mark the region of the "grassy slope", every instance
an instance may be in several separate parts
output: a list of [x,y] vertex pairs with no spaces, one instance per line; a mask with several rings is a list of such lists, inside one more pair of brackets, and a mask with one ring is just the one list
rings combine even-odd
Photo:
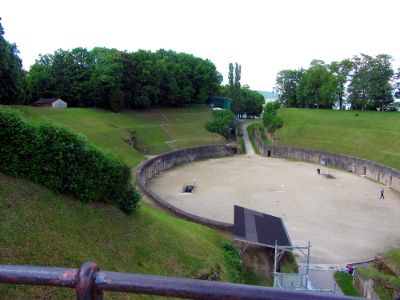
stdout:
[[212,118],[211,111],[202,109],[169,109],[134,111],[128,110],[116,114],[106,110],[96,109],[71,108],[65,109],[40,108],[24,106],[14,106],[36,121],[46,118],[52,122],[69,126],[76,132],[83,133],[94,144],[124,159],[129,166],[134,167],[146,158],[127,144],[124,139],[131,137],[134,130],[139,147],[149,150],[147,155],[158,155],[172,150],[165,142],[174,140],[159,125],[165,125],[166,129],[171,133],[176,141],[173,146],[178,149],[209,144],[222,144],[226,141],[219,135],[205,130],[205,123]]
[[[116,208],[102,204],[85,204],[64,196],[57,196],[42,187],[26,181],[10,178],[0,173],[0,250],[0,264],[6,264],[77,268],[85,262],[92,261],[98,263],[102,269],[111,271],[191,278],[215,268],[221,264],[221,278],[227,280],[221,249],[222,236],[209,228],[167,216],[153,209],[143,206],[136,215],[126,216]],[[0,285],[0,299],[36,299],[48,297],[52,299],[73,298],[75,290],[12,285]],[[108,293],[106,299],[130,299],[128,295],[123,296],[119,293]],[[131,295],[132,299],[138,299],[137,295]]]
[[395,168],[400,170],[400,113],[396,112],[354,111],[317,110],[305,109],[281,109],[278,114],[284,119],[284,125],[282,129],[276,131],[275,135],[280,138],[278,145],[286,145],[318,149],[328,151],[345,154],[362,158],[381,163]]
[[[130,216],[123,215],[118,209],[102,204],[87,205],[64,196],[58,196],[32,183],[7,177],[0,173],[0,255],[0,264],[34,265],[78,268],[83,262],[92,261],[98,263],[102,269],[112,271],[192,278],[221,266],[221,280],[227,280],[221,249],[222,236],[209,228],[167,216],[146,206],[142,207],[137,214]],[[94,144],[120,156],[133,168],[145,158],[125,143],[124,138],[131,136],[134,130],[141,147],[150,149],[149,154],[163,153],[172,150],[164,141],[171,141],[170,136],[161,128],[159,124],[170,124],[171,132],[178,141],[181,148],[212,143],[225,143],[224,139],[203,129],[206,121],[212,118],[211,112],[204,110],[177,110],[173,109],[136,111],[126,111],[116,114],[104,110],[72,108],[65,110],[16,106],[34,120],[47,119],[51,122],[68,126],[77,132],[83,133]],[[74,291],[69,289],[8,285],[0,285],[0,299],[35,299],[48,297],[55,299],[73,298]],[[119,293],[108,293],[107,299],[118,299],[123,296]],[[130,297],[137,299],[136,294]]]

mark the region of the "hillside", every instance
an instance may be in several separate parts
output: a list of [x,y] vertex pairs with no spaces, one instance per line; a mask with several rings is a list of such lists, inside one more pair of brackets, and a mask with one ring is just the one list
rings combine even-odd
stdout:
[[[222,234],[206,227],[172,217],[152,208],[145,202],[136,214],[128,216],[115,207],[99,203],[84,204],[72,198],[55,194],[34,183],[9,177],[0,173],[0,263],[5,264],[78,268],[86,261],[96,262],[103,270],[188,278],[198,278],[219,269],[221,281],[229,281],[221,248],[221,243],[229,234]],[[175,148],[194,146],[210,143],[225,143],[224,139],[205,130],[203,125],[211,116],[211,112],[204,110],[175,110],[129,111],[117,114],[95,109],[48,109],[19,106],[17,107],[34,120],[41,120],[44,116],[48,122],[62,124],[86,135],[90,141],[110,152],[114,152],[133,167],[146,158],[127,144],[124,139],[134,134],[139,140],[139,145],[148,145],[151,155],[173,150],[164,141],[172,141],[171,135],[177,140]],[[70,299],[74,297],[74,290],[68,289],[14,285],[0,285],[0,299]],[[156,297],[107,292],[105,299],[156,299]],[[263,278],[255,275],[251,269],[245,272],[260,284],[270,284]],[[167,133],[162,127],[169,128]]]
[[[56,195],[40,186],[27,181],[11,178],[0,173],[0,223],[1,227],[0,244],[0,263],[6,264],[78,268],[85,262],[91,261],[99,264],[103,270],[188,278],[195,278],[219,268],[221,280],[227,280],[221,248],[223,237],[212,229],[168,216],[146,206],[142,207],[136,214],[129,216],[125,215],[117,208],[104,204],[85,204],[65,196]],[[0,285],[0,299],[73,299],[75,290],[69,289],[12,285]],[[138,295],[114,293],[107,292],[104,299],[142,299]],[[142,298],[148,299],[147,295]]]
[[104,109],[73,108],[63,109],[41,108],[26,106],[12,106],[23,112],[26,116],[38,121],[45,119],[51,122],[71,127],[75,132],[84,134],[92,143],[121,158],[132,168],[147,158],[130,146],[125,140],[135,137],[136,147],[145,150],[147,155],[157,155],[177,149],[212,144],[224,144],[226,140],[216,133],[208,132],[205,128],[205,123],[213,118],[210,110],[200,109],[167,109],[135,111],[131,110],[126,110],[119,113],[113,113]]
[[282,117],[284,121],[284,126],[275,132],[275,137],[279,138],[277,145],[296,146],[316,149],[345,154],[362,158],[384,164],[400,170],[400,113],[396,112],[389,112],[341,110],[342,111],[328,110],[304,109],[287,108],[279,110],[278,115]]

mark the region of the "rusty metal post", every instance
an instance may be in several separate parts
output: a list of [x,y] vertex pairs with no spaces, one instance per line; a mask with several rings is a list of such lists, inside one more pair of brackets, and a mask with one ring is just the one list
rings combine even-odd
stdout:
[[79,270],[76,277],[75,285],[77,300],[103,300],[103,292],[95,286],[96,275],[100,269],[98,265],[94,263],[88,262],[83,264]]

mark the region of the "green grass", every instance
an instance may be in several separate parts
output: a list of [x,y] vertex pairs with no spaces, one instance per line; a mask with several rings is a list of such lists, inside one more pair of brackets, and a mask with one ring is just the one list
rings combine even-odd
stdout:
[[[65,196],[57,196],[38,185],[26,181],[11,178],[0,173],[0,243],[0,264],[11,265],[22,265],[78,268],[85,262],[91,261],[98,263],[103,270],[188,278],[195,278],[214,269],[221,267],[220,279],[227,281],[227,273],[223,263],[224,259],[221,250],[221,242],[225,239],[213,230],[203,226],[171,217],[144,206],[135,215],[127,216],[116,208],[103,204],[85,204]],[[46,297],[73,299],[74,289],[45,288],[15,285],[0,285],[0,299],[42,299]],[[106,293],[106,299],[130,299],[128,295]],[[132,294],[132,300],[140,297]]]
[[390,251],[389,251],[382,254],[382,255],[385,259],[387,263],[392,265],[392,266],[396,271],[400,273],[400,249],[395,249]]
[[244,268],[242,276],[245,283],[249,285],[262,286],[273,287],[274,283],[274,279],[273,275],[267,276],[266,275],[268,274],[264,274],[256,273],[253,268]]
[[400,113],[396,112],[356,111],[312,110],[313,109],[288,109],[280,109],[277,114],[282,117],[284,121],[284,126],[275,132],[275,136],[280,138],[278,145],[297,146],[322,150],[345,154],[362,158],[381,163],[395,168],[400,169]]
[[134,130],[137,141],[137,147],[148,150],[147,155],[158,155],[173,150],[166,143],[174,140],[159,126],[163,124],[177,142],[172,143],[176,149],[213,144],[223,144],[227,141],[218,134],[208,132],[205,128],[205,123],[213,118],[210,110],[200,109],[176,109],[126,110],[116,113],[101,109],[81,108],[56,109],[50,108],[40,108],[28,106],[12,106],[22,111],[27,116],[36,121],[46,118],[52,122],[70,127],[76,132],[84,134],[92,143],[121,158],[132,168],[137,165],[146,158],[124,141],[132,136]]
[[353,285],[353,276],[344,273],[339,271],[336,271],[334,275],[336,282],[341,289],[345,296],[356,297],[360,297],[360,295]]

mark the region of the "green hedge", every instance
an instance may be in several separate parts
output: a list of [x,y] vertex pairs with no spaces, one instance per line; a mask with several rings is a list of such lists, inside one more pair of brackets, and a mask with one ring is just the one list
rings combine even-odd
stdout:
[[215,118],[211,121],[207,122],[206,127],[207,130],[211,132],[215,132],[220,134],[227,139],[230,135],[230,126],[233,122],[235,117],[231,110],[216,110],[214,111],[213,112],[213,118]]
[[0,106],[0,172],[16,177],[27,179],[41,184],[55,192],[67,194],[84,202],[104,202],[117,205],[126,213],[132,213],[139,207],[140,193],[131,185],[131,171],[123,162],[97,148],[88,142],[84,136],[75,134],[72,130],[47,122],[35,123],[23,117],[20,111]]

